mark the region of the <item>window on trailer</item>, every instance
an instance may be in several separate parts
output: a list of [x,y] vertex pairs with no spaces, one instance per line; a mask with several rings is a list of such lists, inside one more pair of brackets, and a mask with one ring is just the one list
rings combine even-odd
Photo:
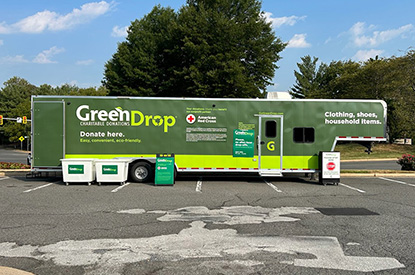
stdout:
[[297,127],[293,129],[293,138],[294,142],[299,143],[313,143],[315,139],[315,129],[311,127]]

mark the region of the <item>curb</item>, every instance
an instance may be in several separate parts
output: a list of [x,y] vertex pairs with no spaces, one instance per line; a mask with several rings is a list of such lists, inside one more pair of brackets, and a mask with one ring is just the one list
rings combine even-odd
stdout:
[[[400,171],[395,171],[387,170],[383,171],[379,170],[377,171],[353,170],[347,170],[347,172],[341,172],[341,177],[414,177],[415,179],[415,172],[411,173],[412,172],[408,172],[400,173]],[[25,177],[32,170],[28,169],[17,169],[9,170],[3,169],[1,170],[0,171],[0,176],[19,177]]]
[[415,173],[384,173],[380,172],[378,173],[341,173],[341,177],[387,177],[404,178],[411,177],[415,177]]
[[13,268],[8,267],[0,266],[0,274],[5,275],[34,275],[34,273],[32,273],[25,271]]
[[396,161],[400,158],[383,158],[381,159],[357,159],[345,160],[341,160],[341,162],[363,162],[368,161],[368,162],[385,161]]
[[0,176],[26,176],[27,173],[30,173],[31,170],[29,169],[0,169]]

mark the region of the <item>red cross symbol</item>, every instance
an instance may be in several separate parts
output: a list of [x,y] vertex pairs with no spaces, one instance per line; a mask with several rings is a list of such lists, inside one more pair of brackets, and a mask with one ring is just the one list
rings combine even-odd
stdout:
[[193,114],[189,114],[188,116],[187,114],[186,120],[189,124],[193,124],[194,123],[196,119],[194,115]]

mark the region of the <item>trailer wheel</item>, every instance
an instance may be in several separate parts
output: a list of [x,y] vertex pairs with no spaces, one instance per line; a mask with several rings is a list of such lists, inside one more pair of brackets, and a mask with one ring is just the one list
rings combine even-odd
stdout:
[[138,162],[134,164],[133,165],[130,170],[130,176],[133,181],[138,182],[146,182],[150,180],[152,178],[153,170],[150,164],[146,162]]

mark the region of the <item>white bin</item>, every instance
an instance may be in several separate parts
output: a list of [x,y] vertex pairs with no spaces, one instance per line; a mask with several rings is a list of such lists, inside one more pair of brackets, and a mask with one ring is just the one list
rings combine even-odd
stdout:
[[128,175],[128,167],[131,160],[129,159],[101,159],[95,161],[96,165],[96,179],[99,185],[103,182],[118,182],[122,185],[127,181]]
[[61,159],[62,164],[63,180],[67,186],[71,182],[86,182],[89,186],[95,179],[95,159],[85,159],[77,158],[79,159],[73,158],[75,159]]

